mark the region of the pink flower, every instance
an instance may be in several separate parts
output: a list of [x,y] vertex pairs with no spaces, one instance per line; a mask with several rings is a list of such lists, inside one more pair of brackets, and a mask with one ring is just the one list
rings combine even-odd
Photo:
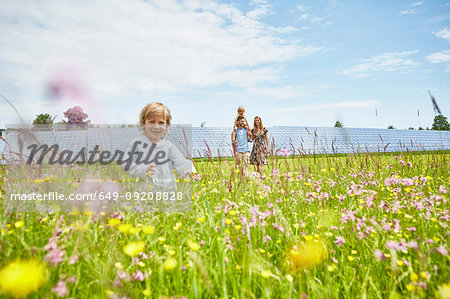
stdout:
[[386,258],[385,254],[380,250],[376,249],[374,252],[375,257],[379,260],[385,260]]
[[143,281],[144,279],[145,278],[143,273],[139,270],[136,271],[136,272],[132,274],[132,279],[136,281]]
[[289,150],[290,149],[285,148],[284,149],[280,149],[279,152],[285,157],[291,156],[289,155],[291,154]]
[[270,236],[268,235],[263,238],[263,243],[267,243],[268,241],[272,240]]
[[58,297],[66,297],[68,294],[68,292],[66,284],[63,280],[61,280],[52,288],[52,292],[57,294]]
[[447,249],[443,246],[438,246],[440,247],[436,247],[435,250],[439,253],[444,256],[447,256],[448,254],[448,253]]
[[198,182],[201,178],[198,174],[194,174],[193,178],[195,182]]
[[334,243],[338,246],[339,246],[345,243],[345,239],[341,236],[337,236],[336,239],[336,241]]

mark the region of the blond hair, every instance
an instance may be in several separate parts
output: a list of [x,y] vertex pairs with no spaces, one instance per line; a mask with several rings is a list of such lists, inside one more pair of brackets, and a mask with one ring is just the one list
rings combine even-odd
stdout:
[[165,119],[166,125],[170,126],[170,122],[172,118],[170,111],[164,104],[157,102],[154,102],[147,104],[142,110],[140,114],[140,123],[141,125],[145,125],[146,120],[152,119],[153,118],[157,116],[161,116]]
[[239,106],[237,110],[238,113],[238,115],[241,110],[244,114],[245,112],[245,108],[243,106]]
[[256,124],[256,119],[259,119],[260,121],[260,125],[258,129],[260,129],[262,131],[264,127],[263,128],[263,124],[261,118],[258,116],[257,115],[254,119],[254,124],[253,128],[255,131],[257,127]]

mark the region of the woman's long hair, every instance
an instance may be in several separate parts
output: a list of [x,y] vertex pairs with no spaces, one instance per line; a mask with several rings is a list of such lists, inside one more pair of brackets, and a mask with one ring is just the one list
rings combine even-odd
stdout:
[[260,125],[258,129],[261,131],[262,131],[264,127],[263,128],[263,124],[261,118],[258,116],[257,115],[254,119],[254,125],[253,129],[256,131],[257,130],[256,119],[259,119],[260,121]]

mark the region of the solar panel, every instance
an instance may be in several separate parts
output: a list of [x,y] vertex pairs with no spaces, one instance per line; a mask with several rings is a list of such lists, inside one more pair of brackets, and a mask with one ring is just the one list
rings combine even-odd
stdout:
[[[429,150],[450,150],[450,131],[429,131],[376,129],[354,128],[298,127],[276,126],[268,128],[268,137],[270,145],[275,151],[286,148],[293,152],[305,154],[372,152],[414,151]],[[59,130],[33,132],[33,137],[22,134],[17,131],[7,130],[4,135],[6,140],[10,140],[11,149],[8,146],[8,152],[20,153],[20,147],[17,141],[20,137],[23,148],[38,139],[40,143],[50,144],[58,144],[61,150],[65,149],[78,150],[84,147],[91,151],[97,144],[101,150],[115,151],[115,149],[126,151],[131,141],[141,133],[138,127],[133,126],[129,127],[109,125],[101,125],[82,130],[57,131]],[[189,157],[232,157],[231,136],[232,132],[230,128],[220,127],[192,127],[185,125],[172,125],[169,129],[166,139],[171,142],[184,154]],[[6,154],[5,142],[0,139],[0,153],[10,158],[14,157]]]

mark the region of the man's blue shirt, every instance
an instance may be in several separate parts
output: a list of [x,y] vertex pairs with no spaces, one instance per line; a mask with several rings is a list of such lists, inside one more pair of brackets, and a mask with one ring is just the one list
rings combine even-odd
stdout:
[[238,143],[236,146],[236,151],[241,153],[245,152],[249,152],[248,142],[247,129],[244,128],[240,129],[238,128],[236,131],[236,139]]

